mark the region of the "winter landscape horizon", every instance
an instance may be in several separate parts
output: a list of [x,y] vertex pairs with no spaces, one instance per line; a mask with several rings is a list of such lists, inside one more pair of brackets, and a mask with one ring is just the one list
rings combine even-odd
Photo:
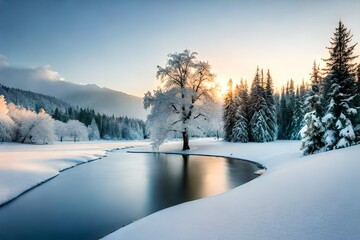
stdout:
[[360,2],[352,1],[232,1],[161,1],[96,1],[0,0],[0,239],[299,239],[360,239],[359,175],[356,171],[360,165],[360,31],[359,16]]

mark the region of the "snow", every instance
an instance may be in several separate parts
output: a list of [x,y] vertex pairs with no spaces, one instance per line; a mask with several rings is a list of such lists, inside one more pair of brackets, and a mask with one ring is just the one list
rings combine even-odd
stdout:
[[[245,239],[360,239],[360,233],[360,190],[358,186],[360,179],[358,172],[360,165],[360,145],[313,155],[303,156],[300,150],[300,141],[281,141],[262,143],[231,143],[209,139],[197,139],[190,142],[191,149],[186,153],[235,157],[258,162],[266,167],[267,171],[259,171],[260,177],[250,182],[223,194],[182,204],[160,211],[122,228],[106,237],[106,239]],[[0,144],[0,205],[43,182],[57,176],[62,170],[106,156],[107,150],[135,146],[131,151],[140,152],[153,152],[148,141],[95,141],[75,143],[68,142],[51,145],[33,145],[13,143]],[[160,147],[160,151],[165,152],[180,153],[182,142],[171,141]]]
[[[265,143],[229,143],[206,139],[192,141],[188,153],[237,157],[259,162],[267,167],[267,171],[258,178],[250,182],[223,194],[178,205],[153,214],[122,228],[106,237],[106,239],[234,239],[360,239],[360,189],[358,185],[360,178],[358,171],[360,164],[360,145],[308,156],[303,156],[299,149],[301,141],[280,141]],[[181,142],[164,144],[159,150],[176,153],[181,147]],[[144,152],[151,151],[149,147],[132,150]]]
[[13,143],[0,143],[0,205],[1,205],[15,198],[24,192],[58,175],[62,171],[82,163],[98,159],[106,155],[108,150],[119,148],[123,148],[131,146],[146,145],[150,143],[143,141],[96,141],[92,142],[88,142],[74,143],[70,142],[64,143],[57,143],[53,145],[36,145]]

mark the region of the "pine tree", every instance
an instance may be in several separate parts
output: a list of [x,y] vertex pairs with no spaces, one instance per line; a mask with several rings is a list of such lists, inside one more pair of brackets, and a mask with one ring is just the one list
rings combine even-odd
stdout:
[[52,115],[52,118],[56,120],[60,120],[61,118],[61,114],[58,108],[56,107],[55,111]]
[[280,92],[275,92],[274,95],[275,107],[276,111],[277,125],[277,133],[276,138],[279,139],[280,139],[279,137],[281,129],[282,123],[281,117],[280,104]]
[[265,86],[264,84],[265,92],[265,100],[267,105],[266,114],[267,118],[266,120],[271,138],[271,142],[275,140],[277,135],[277,116],[275,102],[274,95],[273,82],[272,78],[270,74],[270,70],[267,71]]
[[234,142],[244,142],[244,143],[249,141],[249,126],[247,109],[248,97],[247,83],[246,82],[244,83],[241,79],[240,84],[235,92],[236,94],[234,101],[235,109],[236,109],[235,114],[235,122],[234,126],[232,130],[232,139],[230,139]]
[[356,45],[350,45],[352,38],[351,34],[340,20],[340,22],[330,42],[331,46],[328,48],[330,55],[329,59],[325,59],[327,68],[326,69],[327,74],[325,86],[327,90],[326,94],[327,98],[325,115],[322,120],[325,125],[326,131],[324,136],[325,150],[331,150],[335,148],[343,148],[355,144],[355,136],[353,128],[355,117],[357,113],[355,101],[356,92],[355,77],[355,70],[356,64],[351,62],[357,57],[353,55],[354,49]]
[[321,86],[322,82],[322,76],[320,71],[320,67],[317,65],[316,61],[314,61],[311,75],[310,80],[313,86],[314,85]]
[[100,139],[100,135],[98,127],[96,122],[94,118],[93,118],[90,125],[88,127],[88,132],[89,140],[96,140]]
[[356,83],[357,87],[357,94],[360,95],[360,65],[359,63],[357,68],[357,72],[356,76],[357,74],[357,79]]
[[227,83],[228,89],[224,99],[223,113],[224,133],[224,140],[227,141],[231,141],[232,135],[232,131],[234,126],[235,114],[233,100],[233,83],[231,79]]
[[289,83],[287,89],[286,98],[286,102],[285,121],[285,139],[291,139],[292,127],[291,125],[293,117],[293,111],[295,107],[295,87],[293,79],[291,79]]
[[303,128],[304,124],[304,91],[300,91],[302,87],[298,87],[296,91],[295,100],[295,106],[293,110],[292,117],[292,121],[290,125],[291,130],[290,135],[290,140],[299,140],[301,139],[300,130]]
[[[305,105],[308,112],[304,116],[304,121],[305,125],[300,131],[302,139],[302,143],[301,150],[303,150],[303,154],[306,155],[316,153],[321,151],[324,145],[323,141],[323,137],[325,130],[324,126],[321,120],[322,112],[321,98],[319,84],[316,80],[316,78],[311,78],[311,86],[308,91],[308,92],[305,96],[304,106]],[[316,70],[317,69],[313,68],[312,76],[316,74]]]
[[266,113],[267,106],[265,98],[265,92],[262,86],[262,81],[261,76],[259,72],[259,68],[258,67],[252,84],[250,97],[249,102],[249,116],[250,121],[249,125],[250,131],[250,140],[256,142],[262,142],[271,141],[272,139],[271,133],[266,121],[267,120]]
[[[355,100],[358,106],[360,103],[360,65],[359,63],[357,67],[356,78],[356,86],[357,94]],[[358,111],[355,122],[355,129],[356,141],[358,144],[360,141],[360,111]]]
[[286,139],[286,135],[287,123],[288,121],[286,113],[287,113],[287,108],[285,91],[285,87],[283,85],[280,98],[279,109],[279,126],[278,139]]

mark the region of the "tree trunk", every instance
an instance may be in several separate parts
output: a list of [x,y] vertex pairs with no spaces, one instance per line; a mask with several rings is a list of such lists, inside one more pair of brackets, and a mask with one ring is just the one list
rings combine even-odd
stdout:
[[190,149],[189,144],[189,137],[187,132],[185,131],[186,132],[182,132],[183,142],[183,149],[181,150],[188,150]]

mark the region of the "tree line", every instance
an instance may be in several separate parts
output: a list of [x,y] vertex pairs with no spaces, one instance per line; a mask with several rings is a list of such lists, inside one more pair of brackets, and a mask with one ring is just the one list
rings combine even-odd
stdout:
[[265,77],[262,69],[261,71],[257,68],[249,93],[247,81],[241,80],[239,85],[238,83],[233,91],[233,80],[229,80],[228,85],[228,89],[224,99],[224,110],[223,114],[224,130],[224,138],[226,141],[237,142],[264,142],[273,141],[276,139],[277,131],[277,118],[275,101],[274,96],[273,82],[269,69]]
[[100,138],[108,140],[111,139],[125,139],[129,140],[138,139],[142,139],[146,138],[146,131],[145,122],[141,120],[125,117],[115,117],[114,115],[110,116],[104,114],[96,113],[93,109],[85,108],[78,108],[70,107],[64,111],[60,111],[57,107],[52,115],[55,120],[66,122],[69,120],[77,120],[86,125],[87,126],[91,125],[92,121],[95,121],[96,125],[98,126]]
[[[66,102],[53,97],[32,92],[0,85],[0,95],[4,95],[4,100],[14,104],[15,106],[22,107],[27,110],[32,111],[38,115],[42,110],[49,115],[55,120],[65,123],[70,121],[70,125],[67,126],[68,129],[76,129],[72,125],[78,125],[78,127],[81,131],[78,133],[72,133],[71,136],[77,136],[74,140],[84,140],[88,139],[92,140],[97,139],[142,139],[147,137],[145,125],[145,122],[139,119],[135,119],[126,117],[118,117],[97,113],[93,109],[87,108],[75,107]],[[59,133],[59,129],[63,131],[57,139],[60,140],[70,138],[63,127],[61,123],[55,122],[55,133]],[[76,120],[85,125],[85,129],[90,128],[94,129],[96,124],[99,132],[99,138],[94,132],[88,136],[87,131],[84,131],[84,128],[79,126]],[[5,124],[0,122],[0,128],[4,128]],[[4,141],[5,137],[0,136],[0,141]],[[64,138],[64,134],[69,137]]]
[[[80,110],[69,108],[66,114],[62,114],[60,110],[56,110],[52,117],[41,107],[38,112],[10,103],[8,105],[3,95],[0,95],[0,141],[14,141],[22,143],[45,144],[52,144],[56,139],[60,141],[67,140],[71,140],[75,142],[83,140],[96,140],[102,138],[100,129],[105,133],[103,138],[108,139],[113,139],[122,137],[126,136],[126,139],[143,139],[144,135],[144,126],[142,126],[135,121],[124,118],[107,117],[106,115],[95,114],[93,110],[79,108]],[[96,122],[96,118],[100,121],[100,125]],[[113,128],[117,125],[117,129]],[[87,121],[90,124],[86,125]],[[98,126],[101,126],[99,130]]]
[[324,59],[326,66],[323,70],[314,62],[309,83],[303,82],[296,88],[292,79],[281,89],[281,93],[274,93],[269,70],[265,77],[262,71],[257,70],[249,93],[247,82],[242,80],[233,90],[231,79],[229,82],[227,93],[225,97],[223,110],[224,136],[225,141],[242,142],[265,142],[277,139],[302,140],[301,148],[305,155],[351,146],[360,142],[360,115],[359,111],[360,103],[360,65],[352,62],[358,57],[354,55],[355,44],[351,44],[352,36],[349,30],[340,21],[330,42],[329,53],[331,57]]

